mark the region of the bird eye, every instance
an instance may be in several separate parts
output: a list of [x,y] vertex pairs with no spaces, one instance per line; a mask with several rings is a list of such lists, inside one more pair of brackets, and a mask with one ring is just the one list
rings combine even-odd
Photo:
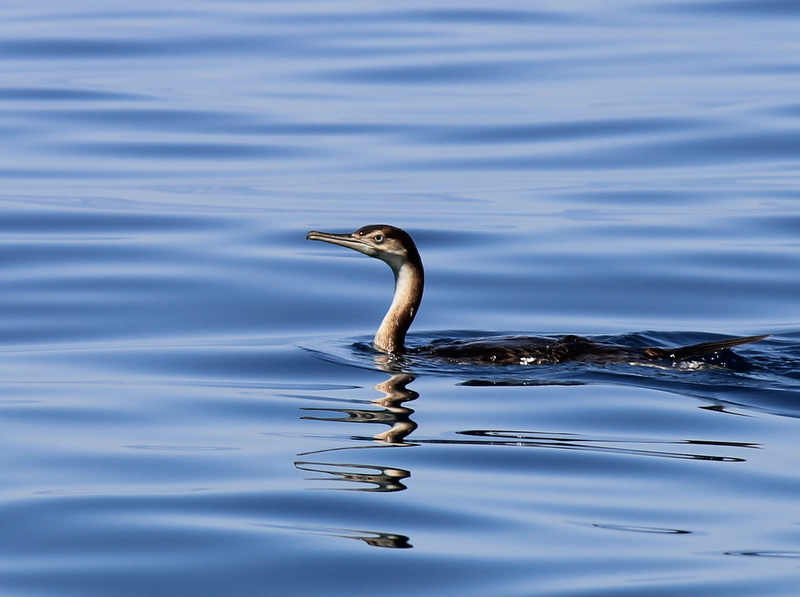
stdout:
[[373,240],[377,243],[382,243],[384,239],[384,236],[381,234],[376,234],[373,238]]

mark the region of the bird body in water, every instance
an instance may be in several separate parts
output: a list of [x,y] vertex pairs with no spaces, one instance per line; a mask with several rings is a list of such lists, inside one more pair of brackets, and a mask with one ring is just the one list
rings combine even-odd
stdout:
[[349,234],[336,234],[312,231],[305,238],[343,246],[386,262],[394,272],[395,288],[392,302],[374,337],[373,344],[376,350],[391,354],[411,353],[455,363],[536,365],[569,362],[620,363],[655,363],[661,361],[679,362],[711,356],[734,347],[763,339],[766,335],[730,338],[675,348],[635,347],[611,344],[573,335],[554,338],[523,336],[502,336],[458,340],[436,341],[426,346],[409,350],[405,346],[406,334],[417,313],[422,298],[424,286],[424,270],[418,250],[411,236],[402,229],[388,225],[369,225]]

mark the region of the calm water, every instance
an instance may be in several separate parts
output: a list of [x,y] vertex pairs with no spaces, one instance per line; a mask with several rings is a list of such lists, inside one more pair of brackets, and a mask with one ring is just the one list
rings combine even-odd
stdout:
[[[800,580],[800,10],[795,3],[773,0],[529,3],[427,2],[140,2],[8,0],[0,18],[0,458],[0,593],[11,596],[429,595],[446,596],[795,596]],[[364,347],[389,302],[392,276],[384,265],[341,248],[303,240],[307,229],[343,232],[383,221],[412,231],[427,266],[428,286],[411,342],[476,333],[590,334],[632,344],[670,346],[710,340],[721,334],[773,334],[770,339],[737,350],[752,366],[741,370],[598,366],[469,368],[411,360],[391,369]]]

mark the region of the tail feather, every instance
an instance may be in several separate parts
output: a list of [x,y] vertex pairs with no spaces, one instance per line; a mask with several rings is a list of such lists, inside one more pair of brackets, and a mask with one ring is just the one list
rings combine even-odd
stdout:
[[769,334],[764,335],[730,338],[730,339],[710,341],[672,349],[664,349],[664,353],[670,358],[676,360],[683,360],[694,357],[699,357],[709,355],[724,349],[728,349],[737,346],[758,341],[769,337]]

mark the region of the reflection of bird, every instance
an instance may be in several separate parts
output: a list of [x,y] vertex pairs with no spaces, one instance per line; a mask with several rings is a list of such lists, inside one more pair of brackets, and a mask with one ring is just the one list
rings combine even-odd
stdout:
[[[523,336],[490,337],[453,341],[440,341],[409,352],[458,363],[517,364],[551,364],[571,361],[606,362],[634,362],[679,361],[710,356],[733,347],[763,339],[766,335],[730,338],[675,348],[632,347],[609,344],[569,334],[559,339]],[[405,337],[421,303],[424,285],[424,270],[418,250],[410,235],[402,229],[387,225],[369,225],[349,234],[335,234],[311,231],[306,238],[347,247],[385,262],[392,268],[395,278],[395,287],[393,300],[374,338],[374,347],[381,352],[401,354],[406,352]]]
[[407,486],[401,482],[412,475],[407,469],[384,467],[375,465],[353,464],[346,463],[341,464],[301,461],[295,461],[295,466],[300,470],[328,475],[327,477],[310,477],[305,480],[324,481],[337,481],[361,484],[361,486],[352,488],[343,487],[338,489],[349,491],[376,492],[393,492],[406,490]]
[[383,406],[383,410],[377,410],[357,408],[344,409],[340,408],[332,409],[306,408],[302,410],[324,411],[345,414],[345,418],[328,418],[308,416],[300,417],[304,419],[323,421],[333,421],[357,423],[382,424],[389,425],[391,428],[373,436],[375,440],[390,444],[402,445],[404,438],[413,432],[419,426],[410,418],[414,411],[402,405],[419,397],[418,393],[406,387],[415,378],[409,374],[395,373],[387,380],[376,385],[375,389],[384,393],[384,397],[371,400],[372,404]]

